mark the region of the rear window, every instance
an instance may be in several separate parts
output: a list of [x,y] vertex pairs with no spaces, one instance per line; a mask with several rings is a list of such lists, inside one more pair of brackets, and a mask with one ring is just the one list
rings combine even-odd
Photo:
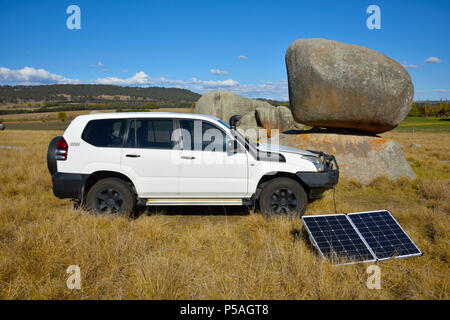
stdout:
[[126,129],[126,119],[103,119],[99,120],[93,120],[89,121],[84,130],[82,134],[82,139],[88,143],[97,147],[105,147],[118,148],[122,147],[124,134]]

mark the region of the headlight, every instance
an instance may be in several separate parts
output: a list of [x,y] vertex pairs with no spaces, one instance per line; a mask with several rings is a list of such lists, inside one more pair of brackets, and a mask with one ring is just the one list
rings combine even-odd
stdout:
[[313,156],[308,156],[302,155],[302,158],[307,160],[313,163],[317,170],[318,171],[323,171],[323,166],[321,160],[320,162],[320,158]]

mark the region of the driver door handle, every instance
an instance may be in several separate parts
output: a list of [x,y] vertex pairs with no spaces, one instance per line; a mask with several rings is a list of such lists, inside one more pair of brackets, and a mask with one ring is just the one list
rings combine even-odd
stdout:
[[192,160],[196,158],[193,156],[181,156],[182,159]]
[[135,158],[137,158],[141,156],[137,154],[136,154],[127,154],[126,157]]

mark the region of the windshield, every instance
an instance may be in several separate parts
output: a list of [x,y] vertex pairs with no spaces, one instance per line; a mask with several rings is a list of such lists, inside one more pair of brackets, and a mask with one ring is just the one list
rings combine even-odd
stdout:
[[254,146],[252,147],[257,148],[259,144],[251,141],[245,136],[240,132],[237,130],[232,130],[233,133],[235,133],[235,135],[239,136],[240,139],[245,141],[245,145],[247,150],[249,145]]

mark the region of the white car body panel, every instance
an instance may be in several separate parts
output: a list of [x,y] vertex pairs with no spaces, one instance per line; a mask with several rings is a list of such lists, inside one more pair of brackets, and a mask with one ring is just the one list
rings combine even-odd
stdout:
[[[199,198],[211,197],[216,198],[239,198],[246,197],[248,193],[248,166],[247,155],[245,152],[233,154],[227,154],[227,152],[197,151],[180,151],[185,155],[186,159],[181,159],[180,188],[180,197]],[[188,159],[191,157],[195,159]]]
[[[93,146],[81,139],[81,135],[85,126],[90,120],[118,118],[153,118],[192,119],[208,121],[213,123],[231,137],[230,129],[221,123],[215,117],[203,115],[154,112],[140,112],[136,113],[107,113],[77,116],[62,135],[69,145],[68,158],[64,161],[57,161],[58,172],[90,174],[99,171],[111,171],[123,174],[131,180],[135,187],[139,198],[161,197],[174,198],[248,198],[255,193],[258,183],[263,176],[281,172],[294,174],[298,172],[318,172],[313,163],[301,156],[316,156],[312,153],[304,150],[281,146],[259,145],[260,149],[265,150],[269,149],[282,154],[285,158],[286,162],[257,161],[247,150],[231,155],[226,152],[169,150],[155,149],[103,148]],[[125,155],[138,153],[140,158],[130,158]],[[181,157],[193,157],[196,159],[185,159]]]

